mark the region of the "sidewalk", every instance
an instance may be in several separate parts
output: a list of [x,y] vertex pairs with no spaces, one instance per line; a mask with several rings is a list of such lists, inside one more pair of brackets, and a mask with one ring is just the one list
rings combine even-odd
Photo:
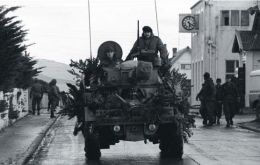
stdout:
[[0,165],[5,164],[23,164],[24,162],[28,157],[36,148],[40,143],[43,138],[49,129],[54,123],[57,119],[58,118],[50,119],[50,114],[44,109],[45,110],[41,110],[41,115],[37,116],[38,115],[29,115],[21,119],[15,123],[11,126],[6,128],[1,132],[0,133]]
[[[243,109],[243,114],[239,114],[235,115],[234,120],[236,125],[237,125],[242,128],[250,130],[255,132],[259,132],[260,134],[260,121],[253,121],[256,119],[255,115],[253,111],[249,109],[245,109],[244,111]],[[200,113],[199,115],[199,110],[197,107],[195,108],[190,109],[190,113],[193,115],[194,115],[199,118],[201,118]],[[224,113],[222,116],[223,123],[224,121],[224,117],[223,119]]]
[[238,125],[242,128],[246,129],[260,133],[260,121],[256,121],[254,120],[255,118],[253,120],[246,122],[239,123]]

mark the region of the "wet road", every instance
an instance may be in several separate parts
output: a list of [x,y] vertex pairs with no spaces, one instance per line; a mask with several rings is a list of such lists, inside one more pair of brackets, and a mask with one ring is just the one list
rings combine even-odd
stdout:
[[154,145],[150,143],[146,144],[142,142],[121,142],[118,144],[113,146],[109,149],[102,150],[102,156],[100,161],[86,161],[84,154],[84,143],[82,135],[74,136],[72,134],[74,125],[74,121],[69,121],[63,116],[56,124],[52,130],[47,136],[42,145],[28,164],[51,165],[60,165],[58,164],[67,165],[82,165],[87,164],[92,165],[122,165],[120,164],[128,165],[137,164],[144,165],[148,164],[165,165],[171,164],[182,165],[188,165],[203,164],[207,165],[212,164],[221,164],[225,165],[227,164],[231,165],[244,164],[250,165],[259,164],[260,160],[260,134],[235,127],[228,129],[224,127],[224,122],[222,125],[209,128],[200,126],[201,120],[199,119],[196,120],[198,127],[194,131],[194,135],[190,140],[189,144],[185,144],[184,149],[185,154],[182,161],[171,159],[166,159],[160,158],[160,152],[158,145]]
[[186,152],[191,158],[204,165],[210,164],[211,165],[259,165],[260,159],[260,133],[253,132],[245,129],[239,128],[236,123],[248,121],[252,121],[254,119],[254,115],[250,118],[245,119],[244,116],[236,116],[234,120],[235,125],[231,128],[226,128],[225,125],[226,124],[224,120],[220,121],[223,123],[220,126],[206,127],[201,126],[202,120],[198,119],[196,120],[198,127],[194,131],[194,135],[191,139],[189,144],[185,146]]

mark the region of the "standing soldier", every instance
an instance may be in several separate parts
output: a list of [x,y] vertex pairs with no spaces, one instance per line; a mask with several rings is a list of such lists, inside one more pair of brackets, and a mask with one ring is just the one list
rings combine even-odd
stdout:
[[260,93],[258,96],[258,99],[256,107],[256,121],[260,121],[260,114],[259,116],[260,110]]
[[204,87],[204,83],[203,82],[202,87],[199,93],[197,94],[196,99],[197,100],[201,101],[200,102],[200,107],[199,111],[201,116],[203,119],[203,125],[207,125],[207,116],[206,107],[205,100],[203,92]]
[[223,99],[223,90],[221,84],[221,79],[218,78],[216,81],[216,87],[215,85],[216,93],[216,104],[215,109],[216,107],[215,111],[216,115],[216,123],[219,124],[220,124],[220,119],[222,115],[222,111]]
[[32,98],[32,114],[35,115],[35,111],[37,107],[37,114],[40,115],[40,106],[43,95],[43,87],[41,83],[40,83],[38,79],[35,79],[31,89],[30,92],[30,98]]
[[56,79],[52,79],[50,83],[49,84],[49,92],[48,97],[49,95],[50,108],[51,112],[49,113],[51,113],[50,118],[54,118],[55,116],[54,117],[54,112],[56,108],[58,105],[60,96],[59,95],[59,89],[56,85],[57,82]]
[[231,83],[231,78],[227,78],[227,82],[223,84],[223,104],[225,116],[227,124],[226,127],[230,127],[230,125],[233,125],[233,120],[232,120],[236,112],[236,105],[237,101],[239,98],[238,92],[236,87],[234,83],[232,81]]
[[[164,65],[168,63],[168,53],[166,47],[158,36],[154,36],[152,28],[148,26],[144,26],[142,30],[143,30],[142,36],[139,38],[137,40],[134,44],[134,45],[127,57],[126,60],[133,60],[135,56],[136,57],[140,60],[150,62],[154,62],[158,55],[157,56],[158,51],[160,52],[160,56],[162,60],[162,64]],[[142,57],[137,55],[140,55],[140,53],[143,54],[151,54],[148,56],[144,56]]]
[[214,116],[215,92],[215,87],[213,81],[210,77],[210,74],[207,72],[205,72],[204,75],[204,82],[202,88],[198,94],[196,98],[197,101],[200,98],[202,104],[201,106],[201,110],[204,111],[205,111],[204,118],[202,115],[203,119],[203,125],[206,125],[208,120],[208,126],[212,126],[214,123]]

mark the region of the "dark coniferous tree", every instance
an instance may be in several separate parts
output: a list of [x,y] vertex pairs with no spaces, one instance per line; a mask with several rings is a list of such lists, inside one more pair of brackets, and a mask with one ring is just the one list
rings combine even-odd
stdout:
[[29,87],[29,86],[32,81],[33,76],[35,76],[40,72],[33,67],[37,61],[32,60],[32,58],[26,53],[27,45],[24,44],[27,31],[23,29],[23,26],[21,25],[21,21],[17,20],[15,16],[8,16],[8,13],[12,12],[18,9],[20,7],[10,7],[8,8],[4,6],[0,6],[0,91],[8,91],[8,90],[16,87],[19,88],[25,88]]

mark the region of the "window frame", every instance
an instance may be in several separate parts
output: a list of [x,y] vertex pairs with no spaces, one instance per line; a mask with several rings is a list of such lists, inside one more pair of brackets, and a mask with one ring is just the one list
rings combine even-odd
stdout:
[[[241,17],[240,15],[240,26],[249,26],[250,24],[250,20],[248,19],[250,19],[248,10],[241,10],[240,13]],[[243,24],[242,17],[243,19],[243,14],[241,13],[246,13],[246,20],[247,20],[245,24]]]
[[[184,70],[191,70],[191,64],[189,64],[185,63],[187,64],[181,64],[181,69]],[[190,66],[188,68],[185,66]]]
[[[228,77],[235,77],[236,73],[236,68],[240,67],[239,66],[239,61],[237,60],[226,60],[225,63],[225,79],[227,80]],[[233,66],[234,64],[233,68],[233,72],[227,72],[227,62],[233,62]]]
[[[224,27],[233,26],[245,27],[250,25],[250,19],[249,12],[246,10],[232,9],[234,10],[229,9],[231,10],[220,10],[220,26]],[[239,12],[238,13],[237,17],[234,17],[233,13],[235,12]],[[225,22],[225,18],[228,18],[228,22],[226,25]],[[234,22],[234,19],[237,18],[237,21]]]
[[[231,17],[230,22],[230,26],[240,26],[241,19],[240,18],[240,10],[232,10],[230,11]],[[237,13],[236,18],[235,15],[232,14]]]
[[[231,21],[230,20],[230,12],[231,14],[230,10],[221,10],[221,20],[220,18],[221,22],[221,26],[230,26]],[[229,14],[227,14],[228,18],[228,24],[226,24],[226,21],[223,13],[225,13],[225,12]]]

